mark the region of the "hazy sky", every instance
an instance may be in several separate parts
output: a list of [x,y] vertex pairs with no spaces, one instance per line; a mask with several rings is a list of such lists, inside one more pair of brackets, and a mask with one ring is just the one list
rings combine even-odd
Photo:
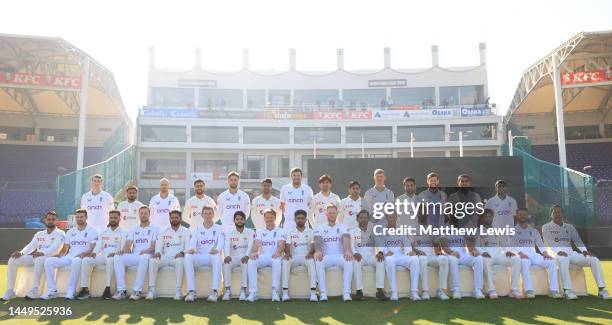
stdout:
[[465,66],[479,64],[478,42],[487,42],[489,89],[492,103],[498,103],[503,110],[507,109],[523,71],[564,41],[581,31],[612,30],[612,1],[422,1],[337,1],[329,0],[289,1],[179,1],[35,1],[21,0],[3,2],[0,32],[61,37],[90,54],[114,73],[126,108],[131,116],[135,116],[138,107],[146,104],[147,45],[155,45],[157,49],[156,66],[192,68],[194,48],[200,46],[203,51],[203,69],[241,69],[241,48],[251,49],[251,69],[286,70],[288,65],[288,48],[297,49],[297,70],[334,70],[336,65],[335,48],[345,48],[345,69],[383,68],[383,47],[392,47],[392,68],[421,68],[431,66],[430,45],[440,45],[440,66]]

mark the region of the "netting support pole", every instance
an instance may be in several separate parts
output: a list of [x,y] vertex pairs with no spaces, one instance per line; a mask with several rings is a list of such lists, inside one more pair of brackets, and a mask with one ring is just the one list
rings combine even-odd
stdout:
[[567,169],[567,162],[565,138],[564,118],[563,107],[562,87],[561,86],[560,64],[559,57],[555,54],[553,57],[553,80],[555,99],[555,109],[558,145],[559,157],[559,163],[561,167],[562,175],[562,187],[564,194],[563,196],[564,200],[563,205],[566,206],[569,204],[568,181],[566,167]]
[[[83,167],[84,161],[85,136],[86,132],[86,122],[88,103],[89,75],[90,73],[90,61],[88,57],[86,57],[83,62],[82,67],[82,82],[80,94],[79,121],[78,143],[77,152],[77,164],[76,169],[80,171]],[[75,198],[80,195],[82,183],[82,181],[77,172],[76,176],[75,189]]]

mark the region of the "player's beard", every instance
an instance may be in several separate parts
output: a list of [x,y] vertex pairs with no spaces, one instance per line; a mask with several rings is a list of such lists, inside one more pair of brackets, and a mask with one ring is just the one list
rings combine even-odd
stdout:
[[236,224],[236,228],[239,230],[240,230],[244,229],[245,225],[243,224]]
[[170,223],[172,227],[178,227],[180,225],[180,221],[178,222],[172,222]]
[[45,224],[46,228],[49,229],[55,229],[56,227],[56,225],[54,224]]

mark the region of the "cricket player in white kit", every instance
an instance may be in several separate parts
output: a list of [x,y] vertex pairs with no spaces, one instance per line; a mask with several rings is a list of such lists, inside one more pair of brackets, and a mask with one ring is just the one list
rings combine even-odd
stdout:
[[137,266],[137,273],[132,293],[129,298],[131,300],[138,300],[141,298],[145,277],[148,271],[149,260],[154,252],[157,238],[159,233],[159,228],[150,223],[150,209],[146,205],[138,209],[140,222],[139,226],[132,228],[128,234],[124,247],[114,256],[114,262],[117,286],[117,290],[112,299],[119,300],[127,297],[125,278],[125,271],[126,267]]
[[91,178],[91,190],[83,194],[81,199],[80,208],[87,210],[88,224],[99,232],[101,232],[107,228],[108,220],[108,211],[115,209],[113,198],[110,194],[102,190],[102,186],[103,180],[101,175],[97,174]]
[[[570,263],[581,267],[589,265],[594,278],[599,289],[598,295],[605,300],[610,299],[604,279],[600,260],[590,252],[587,249],[573,225],[564,222],[563,208],[557,204],[550,208],[550,222],[542,226],[542,231],[544,242],[548,247],[549,253],[554,257],[558,264],[565,295],[567,299],[577,299],[577,297],[572,291],[572,287],[569,269]],[[576,246],[579,252],[572,250],[572,243]]]
[[282,300],[287,302],[290,298],[289,293],[289,282],[290,272],[293,267],[302,266],[306,266],[308,273],[311,294],[310,301],[317,301],[316,288],[316,275],[315,264],[313,256],[314,251],[312,246],[313,234],[312,229],[306,227],[307,217],[307,212],[302,210],[295,211],[294,219],[296,223],[296,229],[291,229],[286,231],[286,242],[282,264],[282,285],[283,291]]
[[140,222],[139,218],[138,213],[139,208],[145,204],[137,200],[138,196],[138,187],[131,185],[126,190],[126,200],[119,203],[117,207],[121,214],[120,228],[127,233],[134,227],[138,226]]
[[213,198],[205,194],[205,183],[202,179],[197,179],[194,183],[194,187],[195,195],[186,201],[185,204],[183,213],[184,219],[190,226],[190,229],[194,229],[198,226],[203,224],[202,210],[205,206],[209,206],[213,208],[215,216],[213,220],[215,222],[219,221],[219,216],[217,210],[217,205]]
[[[312,226],[314,228],[327,223],[326,208],[329,204],[332,204],[340,209],[340,200],[339,196],[331,191],[332,183],[332,179],[330,175],[325,174],[320,177],[318,181],[320,189],[320,192],[313,196],[310,205],[310,211],[309,222]],[[336,223],[342,223],[342,216],[339,213]]]
[[490,209],[494,212],[492,227],[496,228],[513,227],[515,222],[514,217],[518,208],[516,200],[506,193],[506,182],[503,180],[498,180],[495,184],[496,195],[487,200],[484,207]]
[[227,301],[231,299],[232,268],[240,267],[241,271],[241,285],[239,297],[240,302],[246,300],[246,290],[248,283],[247,265],[252,248],[255,234],[254,231],[245,227],[246,219],[245,213],[241,211],[235,211],[234,218],[235,228],[226,233],[225,237],[223,269],[224,293],[222,300]]
[[149,204],[150,214],[150,223],[158,229],[165,229],[170,227],[169,220],[169,212],[173,210],[180,210],[180,201],[171,193],[169,193],[169,180],[163,177],[160,181],[160,192],[151,198]]
[[358,226],[349,230],[351,238],[351,246],[353,257],[353,270],[356,289],[355,300],[364,300],[363,291],[364,287],[363,283],[362,266],[373,266],[375,270],[376,299],[380,300],[386,300],[387,298],[384,293],[385,263],[385,259],[383,254],[377,254],[376,248],[373,241],[369,241],[372,234],[372,229],[373,225],[369,222],[370,218],[367,210],[364,209],[357,213],[356,218]]
[[[494,285],[494,280],[493,265],[502,265],[511,268],[511,291],[509,296],[517,299],[521,299],[522,295],[520,291],[519,284],[521,269],[521,258],[516,254],[508,249],[509,243],[509,236],[492,234],[492,235],[480,233],[476,240],[476,246],[483,258],[484,265],[484,276],[487,282],[488,294],[491,299],[497,299],[498,295]],[[479,219],[479,223],[485,229],[492,231],[492,223],[494,219],[494,213],[492,209],[485,208]]]
[[121,214],[119,210],[111,210],[109,213],[109,226],[103,232],[99,234],[93,253],[83,259],[81,265],[81,269],[80,290],[76,297],[77,299],[81,300],[90,298],[89,286],[91,278],[91,272],[94,267],[105,265],[105,289],[102,296],[103,299],[109,299],[112,297],[111,292],[111,285],[114,274],[114,260],[115,254],[121,250],[127,239],[127,232],[120,227]]
[[40,279],[44,270],[44,265],[45,261],[48,257],[55,256],[59,253],[64,244],[65,233],[56,227],[57,215],[54,211],[49,211],[44,218],[46,229],[37,232],[32,239],[23,249],[12,253],[8,261],[7,270],[7,289],[1,300],[7,301],[16,297],[14,289],[17,273],[19,267],[34,266],[34,276],[32,289],[26,295],[26,299],[38,299],[39,293]]
[[[280,216],[280,199],[272,195],[272,181],[269,177],[261,181],[261,186],[262,194],[258,195],[252,200],[251,207],[251,212],[250,217],[254,225],[256,230],[261,230],[266,227],[264,219],[264,211],[271,209],[275,211],[278,216]],[[279,227],[281,222],[282,218],[278,217],[276,221],[276,226]]]
[[428,266],[438,267],[438,275],[439,281],[436,295],[441,300],[448,300],[449,298],[445,291],[447,290],[449,266],[448,258],[442,251],[439,239],[432,235],[424,232],[423,230],[427,225],[428,218],[426,214],[422,213],[418,213],[417,222],[418,222],[416,235],[412,239],[412,249],[419,259],[422,292],[421,299],[426,300],[430,299],[428,283]]
[[66,234],[64,247],[58,256],[50,257],[46,259],[44,263],[47,285],[47,291],[40,299],[47,300],[57,297],[56,278],[56,269],[70,265],[70,276],[65,298],[68,300],[73,300],[81,269],[81,265],[82,259],[91,254],[98,239],[98,231],[91,226],[87,224],[87,211],[84,209],[78,209],[75,213],[75,217],[76,227],[69,230]]
[[295,167],[290,171],[291,184],[287,184],[282,187],[280,193],[281,210],[283,211],[283,218],[281,222],[281,227],[286,230],[295,228],[296,224],[294,219],[295,211],[302,210],[309,212],[310,208],[310,203],[313,197],[313,192],[309,185],[302,183],[302,172],[300,168]]
[[343,270],[343,301],[351,301],[351,284],[353,268],[350,235],[346,226],[336,222],[338,209],[334,204],[329,204],[326,208],[327,220],[327,224],[320,225],[314,231],[313,245],[315,250],[314,256],[319,285],[320,294],[319,301],[328,301],[326,289],[326,269],[333,266],[341,267]]
[[263,212],[266,225],[265,229],[257,231],[256,234],[250,258],[248,262],[249,294],[247,301],[254,302],[257,298],[258,290],[257,277],[258,269],[265,267],[272,267],[272,302],[280,301],[279,294],[281,273],[282,253],[284,251],[286,240],[285,233],[282,229],[275,226],[276,220],[276,211],[269,209]]
[[[459,266],[464,265],[473,269],[473,274],[474,296],[477,300],[486,298],[482,292],[484,276],[484,262],[482,257],[475,247],[475,239],[459,235],[448,235],[440,238],[441,242],[442,248],[448,257],[449,261],[449,267],[451,278],[451,291],[453,299],[461,299],[459,283]],[[457,219],[451,216],[450,221],[452,226],[457,228]]]
[[[412,250],[412,245],[411,238],[407,236],[395,235],[380,235],[375,237],[375,241],[379,251],[385,255],[385,265],[391,291],[391,295],[390,299],[393,301],[398,301],[398,293],[396,275],[396,266],[400,266],[409,269],[410,279],[411,300],[415,301],[422,300],[418,294],[419,275],[420,271],[419,264],[419,258]],[[398,214],[394,211],[386,215],[387,229],[398,228]]]
[[239,185],[240,177],[238,173],[234,171],[228,173],[227,179],[228,185],[228,189],[220,194],[217,198],[217,205],[221,221],[224,231],[231,231],[234,227],[233,215],[237,211],[243,211],[245,214],[250,212],[250,198],[245,192],[239,189]]
[[146,299],[151,300],[156,299],[156,288],[158,271],[160,267],[169,266],[174,266],[176,277],[176,287],[174,300],[183,300],[182,291],[184,267],[184,258],[188,242],[189,244],[191,234],[189,230],[181,225],[181,212],[177,210],[170,211],[170,227],[160,232],[155,243],[155,252],[149,261],[149,290]]
[[356,228],[358,225],[356,218],[357,218],[357,214],[361,211],[362,207],[362,199],[360,195],[361,186],[359,182],[355,181],[351,181],[348,186],[348,191],[349,195],[345,198],[341,200],[339,208],[339,221],[344,224],[350,229]]
[[214,212],[213,208],[209,206],[205,206],[202,212],[204,223],[192,230],[190,243],[184,259],[185,273],[187,284],[188,293],[184,300],[191,303],[197,299],[197,295],[195,291],[195,268],[199,266],[211,266],[212,270],[212,285],[213,293],[206,299],[211,302],[216,302],[218,299],[218,291],[222,265],[221,252],[224,247],[224,234],[223,227],[213,222],[214,216]]

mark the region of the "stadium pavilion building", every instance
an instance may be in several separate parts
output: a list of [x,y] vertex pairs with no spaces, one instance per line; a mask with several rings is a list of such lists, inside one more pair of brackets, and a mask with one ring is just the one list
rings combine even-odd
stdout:
[[344,50],[337,49],[337,70],[322,72],[296,71],[296,50],[289,50],[289,68],[284,72],[254,71],[249,69],[249,51],[244,49],[242,70],[232,72],[207,71],[201,68],[201,50],[196,49],[194,68],[186,70],[161,69],[155,66],[155,48],[149,49],[148,104],[140,110],[137,122],[138,169],[137,181],[142,190],[140,198],[146,202],[157,190],[160,177],[169,178],[177,196],[184,202],[185,196],[189,196],[194,178],[203,178],[212,194],[221,192],[226,186],[225,174],[232,169],[242,174],[242,187],[248,190],[259,188],[259,181],[265,177],[272,177],[276,190],[289,181],[288,176],[291,166],[301,166],[307,174],[307,160],[315,158],[407,157],[458,157],[462,147],[464,156],[492,156],[500,154],[500,146],[504,143],[503,117],[497,114],[495,106],[489,104],[487,85],[486,45],[482,43],[480,47],[480,65],[465,67],[440,67],[438,60],[438,46],[432,46],[432,66],[420,69],[395,69],[391,67],[391,50],[384,48],[382,70],[344,70]]

